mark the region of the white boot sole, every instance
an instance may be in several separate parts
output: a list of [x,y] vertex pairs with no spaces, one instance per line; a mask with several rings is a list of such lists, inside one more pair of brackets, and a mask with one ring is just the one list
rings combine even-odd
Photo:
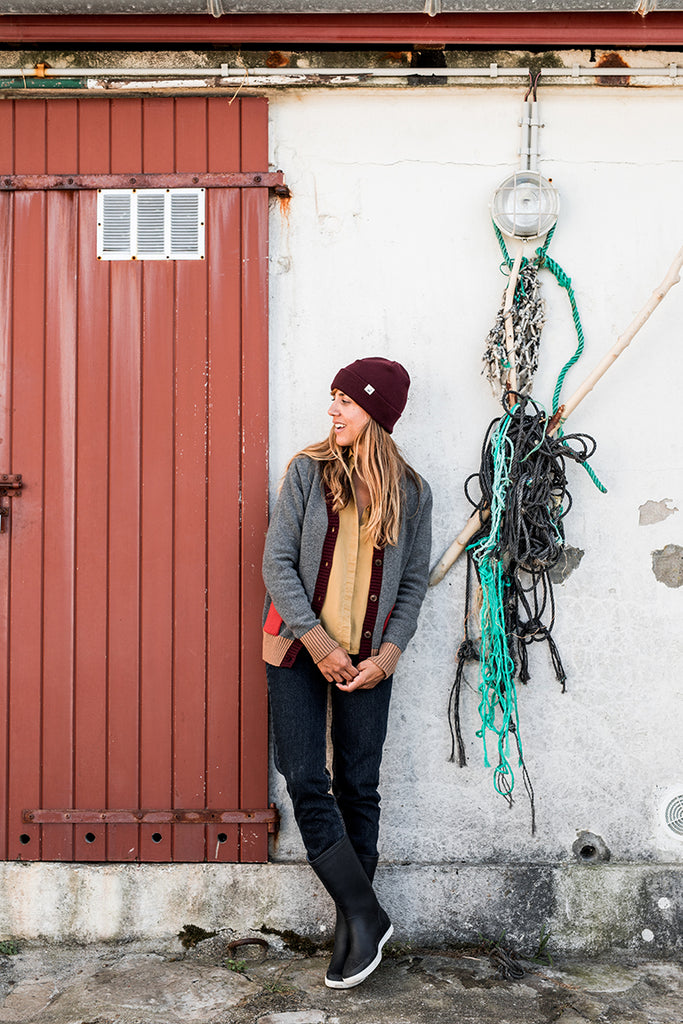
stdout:
[[326,978],[326,983],[331,987],[348,989],[360,984],[378,967],[382,959],[382,949],[384,945],[392,935],[394,930],[391,924],[379,942],[376,956],[370,964],[360,972],[347,978],[343,978],[341,984],[337,982],[330,984]]

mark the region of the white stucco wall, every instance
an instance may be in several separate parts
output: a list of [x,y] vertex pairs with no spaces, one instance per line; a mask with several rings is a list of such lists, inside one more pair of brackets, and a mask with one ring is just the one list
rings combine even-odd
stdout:
[[[528,803],[519,779],[512,811],[495,792],[477,737],[477,667],[470,667],[461,709],[469,767],[449,763],[450,741],[446,712],[462,630],[464,560],[427,596],[417,636],[401,661],[396,679],[383,771],[382,859],[391,862],[568,862],[579,829],[600,835],[616,861],[682,864],[683,844],[659,825],[663,795],[683,791],[681,670],[683,590],[655,580],[651,551],[683,542],[683,451],[680,422],[683,285],[678,286],[567,425],[594,435],[599,443],[593,466],[609,489],[602,496],[579,466],[568,469],[574,506],[566,521],[567,543],[586,552],[580,565],[557,591],[556,639],[569,677],[566,695],[559,692],[544,645],[530,650],[532,680],[518,695],[525,757],[536,793],[538,833],[531,837]],[[414,379],[408,406],[393,435],[408,458],[430,482],[435,495],[434,562],[469,516],[462,483],[478,466],[484,430],[500,409],[480,371],[484,340],[496,314],[505,281],[487,207],[494,189],[518,164],[521,88],[489,87],[294,91],[270,95],[272,164],[283,170],[294,195],[286,210],[273,206],[271,244],[271,478],[273,493],[290,454],[327,433],[328,386],[337,367],[363,355],[382,355],[403,361]],[[576,85],[541,89],[541,171],[561,189],[562,210],[550,252],[573,280],[586,334],[585,356],[568,378],[563,397],[570,395],[659,283],[683,241],[681,190],[683,91],[679,88],[611,88]],[[548,315],[534,395],[549,408],[557,372],[576,346],[569,303],[549,273],[543,273]],[[272,796],[284,814],[275,860],[300,860],[304,855],[281,778],[272,773]],[[653,525],[639,526],[639,505],[668,498],[679,511]]]

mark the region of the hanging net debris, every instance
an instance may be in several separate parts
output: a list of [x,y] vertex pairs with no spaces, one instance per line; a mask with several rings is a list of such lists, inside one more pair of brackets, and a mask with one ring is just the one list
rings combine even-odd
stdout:
[[[542,298],[538,274],[539,267],[534,263],[527,262],[520,272],[511,313],[514,336],[514,363],[516,370],[516,390],[523,395],[529,394],[532,388],[534,376],[537,371],[542,328],[545,322],[545,304]],[[487,338],[483,359],[485,373],[497,397],[505,389],[512,365],[507,350],[504,309],[505,294],[494,324]]]
[[[490,424],[483,446],[479,471],[468,478],[465,485],[467,497],[476,510],[487,511],[482,528],[467,548],[468,566],[464,640],[458,652],[458,666],[449,704],[454,760],[456,744],[460,765],[466,764],[460,726],[459,703],[465,663],[473,659],[480,663],[479,710],[486,767],[494,756],[494,787],[511,805],[515,778],[513,762],[517,760],[532,805],[532,831],[536,831],[533,790],[524,761],[519,723],[515,679],[525,683],[529,680],[528,647],[533,643],[546,642],[557,679],[564,690],[566,675],[552,635],[555,609],[550,571],[563,553],[564,537],[563,521],[571,506],[566,474],[567,462],[585,463],[595,451],[596,441],[586,434],[549,435],[547,412],[529,397],[508,391],[503,401],[504,414]],[[471,574],[475,571],[481,590],[481,639],[478,651],[469,634],[469,619],[473,615]]]

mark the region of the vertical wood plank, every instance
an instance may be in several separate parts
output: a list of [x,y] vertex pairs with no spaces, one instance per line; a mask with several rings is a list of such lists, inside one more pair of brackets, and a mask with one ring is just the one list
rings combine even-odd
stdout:
[[[44,674],[42,716],[42,802],[45,807],[68,807],[73,805],[72,745],[73,741],[74,548],[75,443],[77,224],[77,197],[72,193],[47,193],[47,230],[44,243],[46,265],[45,382],[45,455],[44,476],[45,534],[43,640]],[[78,167],[78,101],[67,99],[46,106],[46,168],[48,173],[75,173]],[[72,828],[51,826],[43,829],[42,854],[43,860],[69,860],[72,855]]]
[[[14,472],[12,460],[11,441],[12,384],[11,338],[12,330],[11,303],[13,280],[13,195],[4,192],[0,197],[0,471]],[[6,524],[6,532],[0,535],[0,652],[0,760],[0,859],[7,859],[8,814],[8,779],[9,659],[10,654],[9,609],[11,522]],[[4,138],[3,128],[0,124],[0,139]]]
[[[177,261],[176,266],[176,392],[174,645],[174,806],[182,808],[204,807],[206,803],[206,546],[207,410],[207,279],[205,262]],[[206,169],[206,101],[201,97],[175,102],[175,150],[176,170]],[[205,829],[178,826],[174,835],[174,861],[195,861],[205,859]]]
[[41,751],[42,656],[43,498],[45,273],[43,260],[35,260],[34,238],[45,238],[45,193],[26,193],[14,197],[15,210],[14,285],[12,298],[14,314],[13,361],[13,460],[24,481],[20,510],[15,506],[12,519],[12,570],[10,597],[11,619],[9,647],[10,659],[9,762],[11,775],[8,796],[9,831],[8,854],[10,859],[40,859],[40,827],[20,824],[23,808],[40,807],[42,797],[40,779]]
[[[207,584],[208,596],[207,735],[207,805],[216,808],[236,808],[240,806],[239,775],[239,676],[240,670],[239,647],[236,638],[239,628],[240,550],[239,540],[240,522],[240,341],[241,333],[240,244],[241,226],[239,190],[208,190],[209,303],[208,318],[209,337],[208,510]],[[207,828],[207,858],[212,861],[237,861],[239,849],[239,825],[226,825]]]
[[78,164],[79,101],[74,99],[53,100],[46,104],[46,170],[48,174],[72,174],[77,172]]
[[[266,806],[268,790],[267,767],[267,700],[264,666],[261,657],[261,620],[257,610],[262,606],[264,593],[260,569],[267,522],[267,468],[268,406],[267,389],[262,385],[268,376],[268,195],[263,189],[244,189],[242,200],[243,269],[242,284],[242,530],[241,535],[242,565],[241,768],[241,798],[243,808]],[[240,861],[266,861],[268,843],[266,826],[243,826],[241,831]]]
[[110,123],[111,100],[100,98],[78,100],[79,140],[79,173],[86,174],[107,173],[111,170],[110,151],[111,140]]
[[150,98],[143,99],[142,140],[143,163],[142,168],[145,173],[167,173],[173,168],[175,155],[174,135],[175,101],[170,97]]
[[247,172],[256,171],[268,167],[268,102],[264,97],[250,97],[242,100],[240,105],[241,115],[241,170]]
[[47,106],[45,101],[33,101],[25,103],[15,103],[15,174],[30,173],[37,174],[46,172],[46,118]]
[[[174,266],[150,261],[143,265],[141,493],[141,563],[140,800],[143,807],[170,808],[173,804],[173,570],[174,470]],[[142,110],[142,149],[143,171],[150,173],[167,171],[174,162],[174,100],[170,98],[144,98]],[[145,862],[172,860],[172,827],[143,825],[140,830],[140,857]]]
[[3,101],[0,105],[0,174],[14,174],[14,113],[15,105],[14,101]]
[[[107,800],[107,621],[109,510],[108,460],[109,452],[109,322],[110,318],[109,265],[96,259],[96,192],[81,192],[79,196],[79,239],[76,437],[76,541],[75,622],[76,632],[74,678],[74,803],[79,808],[104,808]],[[82,825],[74,827],[74,860],[106,860],[106,828],[102,825]],[[82,161],[88,166],[97,159],[82,135],[81,139]]]
[[[139,807],[139,688],[140,448],[140,404],[142,264],[111,262],[110,267],[111,311],[110,324],[109,531],[108,752],[107,807],[133,809]],[[117,100],[111,107],[111,169],[113,173],[139,170],[142,166],[142,99]],[[138,826],[122,825],[108,828],[107,859],[121,861],[136,859],[138,855]]]
[[[108,525],[109,381],[109,265],[96,260],[96,193],[79,193],[79,229],[76,444],[76,579],[75,583],[76,629],[74,680],[74,806],[85,808],[105,808],[107,799],[107,653]],[[108,173],[110,169],[110,100],[101,98],[79,100],[79,173]],[[106,826],[84,825],[74,827],[74,860],[106,860]]]
[[[44,483],[45,527],[43,642],[44,675],[42,712],[43,728],[42,748],[43,806],[50,808],[73,806],[72,752],[73,748],[74,597],[76,339],[77,221],[78,199],[74,193],[47,193],[46,265],[47,269],[46,292],[45,450]],[[68,860],[72,855],[71,828],[46,826],[43,830],[43,860]]]
[[[234,808],[240,807],[239,774],[239,683],[240,661],[235,632],[239,630],[239,508],[241,423],[240,403],[241,381],[241,202],[238,190],[211,190],[208,195],[207,234],[209,270],[209,473],[207,563],[208,613],[207,690],[207,806]],[[207,99],[208,170],[216,172],[240,168],[240,106],[221,97]],[[207,860],[232,862],[239,861],[239,825],[209,826],[207,830]]]
[[[108,758],[107,807],[134,809],[139,806],[139,611],[140,523],[139,493],[140,481],[140,382],[141,264],[114,261],[110,266],[111,300],[110,339],[109,503],[108,688]],[[134,860],[138,855],[138,826],[119,825],[108,828],[107,859],[119,861]]]
[[111,173],[130,173],[142,170],[142,100],[137,98],[120,98],[111,105],[110,127],[111,151]]
[[[206,279],[204,263],[178,262],[176,266],[176,389],[174,594],[174,807],[193,808],[205,806],[206,640],[206,357]],[[204,858],[204,835],[190,826],[175,828],[174,860],[200,860]]]
[[180,172],[206,171],[208,163],[207,140],[207,114],[206,99],[202,97],[186,97],[175,100],[175,171]]
[[208,171],[216,173],[241,170],[241,123],[239,103],[231,103],[227,98],[210,97],[207,101],[208,150]]
[[[144,265],[142,369],[141,528],[141,618],[140,767],[142,807],[170,808],[172,804],[173,597],[174,423],[174,369],[173,346],[174,309],[174,268],[164,263],[150,262]],[[170,860],[172,855],[171,828],[143,825],[141,829],[141,859],[145,861]]]

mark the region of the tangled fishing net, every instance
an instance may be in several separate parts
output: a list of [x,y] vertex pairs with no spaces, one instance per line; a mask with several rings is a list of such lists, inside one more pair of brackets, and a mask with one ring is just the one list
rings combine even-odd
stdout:
[[[495,749],[494,788],[511,804],[515,780],[512,760],[515,752],[531,803],[532,831],[536,831],[533,789],[524,761],[519,724],[515,678],[525,684],[529,679],[528,648],[533,643],[546,642],[557,678],[564,691],[566,676],[552,633],[555,611],[550,570],[556,565],[564,549],[563,521],[571,506],[566,471],[568,462],[585,463],[595,451],[596,441],[586,434],[549,435],[546,411],[526,395],[509,391],[503,401],[504,414],[491,423],[484,441],[479,471],[468,478],[464,487],[469,501],[483,514],[483,526],[466,550],[468,555],[464,638],[459,650],[456,676],[449,703],[453,761],[457,745],[459,764],[466,764],[460,725],[459,704],[465,663],[471,659],[480,661],[479,709],[482,725],[477,735],[483,740],[486,767],[490,767],[490,755]],[[481,637],[479,649],[469,635],[473,571],[481,588]],[[478,495],[471,495],[476,482]]]
[[[528,262],[521,269],[515,291],[515,300],[510,313],[514,335],[513,359],[516,372],[518,393],[525,395],[530,393],[538,364],[541,334],[545,321],[545,304],[542,298],[538,276],[539,267],[536,263]],[[504,310],[505,306],[505,294],[493,326],[486,339],[484,357],[484,371],[496,396],[504,390],[511,370],[511,362],[507,351]]]

